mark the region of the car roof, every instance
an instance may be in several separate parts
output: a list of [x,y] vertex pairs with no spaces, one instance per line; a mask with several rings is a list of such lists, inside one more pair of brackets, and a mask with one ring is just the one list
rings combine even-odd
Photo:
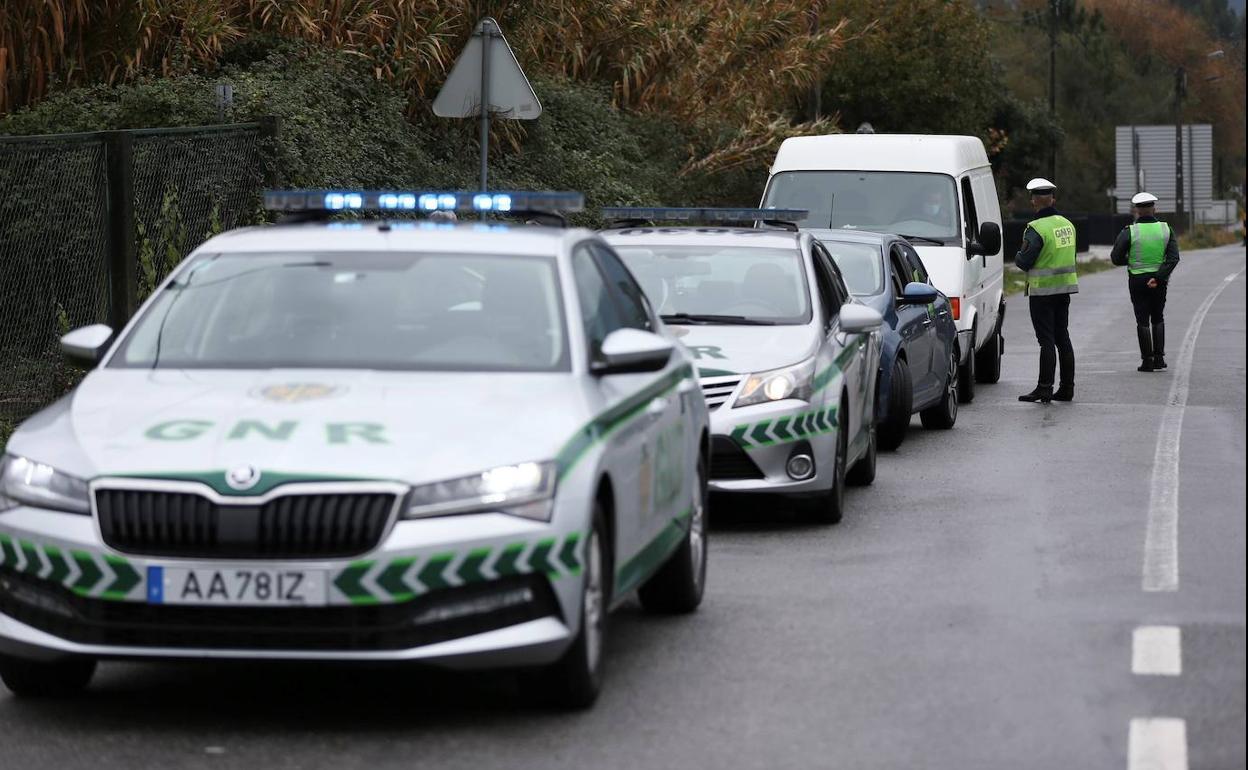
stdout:
[[876,244],[881,245],[899,238],[900,237],[888,234],[852,229],[816,229],[812,228],[805,230],[819,240],[823,241]]
[[839,134],[788,138],[781,144],[771,168],[771,173],[807,170],[898,171],[939,173],[953,175],[990,165],[982,141],[971,136],[902,134]]
[[768,228],[722,227],[706,226],[635,226],[604,230],[599,233],[610,243],[617,246],[626,246],[631,243],[651,245],[659,244],[668,245],[696,244],[710,246],[754,246],[766,248],[791,248],[800,245],[803,234],[799,232]]
[[563,245],[595,236],[592,231],[500,222],[438,223],[423,221],[399,221],[363,220],[356,221],[311,222],[240,228],[213,237],[200,246],[196,251],[214,253],[276,252],[298,251],[305,252],[355,251],[360,252],[433,252],[440,251],[503,254],[526,256],[554,256],[563,252]]

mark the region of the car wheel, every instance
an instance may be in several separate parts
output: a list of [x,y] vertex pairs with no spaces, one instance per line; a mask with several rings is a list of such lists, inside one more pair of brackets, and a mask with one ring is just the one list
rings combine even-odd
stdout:
[[951,354],[941,399],[934,405],[920,412],[920,418],[924,427],[930,429],[949,429],[955,426],[958,412],[959,390],[958,361],[958,352],[956,348]]
[[595,503],[592,528],[586,542],[582,581],[582,617],[579,631],[571,646],[558,662],[541,670],[532,685],[538,698],[545,705],[567,709],[584,709],[593,705],[601,689],[602,675],[602,656],[606,638],[608,609],[610,600],[611,552],[606,534],[605,516],[600,505]]
[[820,523],[831,524],[839,523],[843,516],[845,503],[844,498],[846,479],[846,469],[848,421],[846,403],[842,400],[838,413],[837,433],[834,452],[832,475],[833,483],[830,489],[825,492],[803,499],[803,512],[810,518]]
[[890,382],[888,412],[879,423],[878,434],[879,446],[887,451],[894,451],[903,443],[910,424],[913,394],[911,377],[905,360],[899,357],[894,360]]
[[876,474],[877,446],[877,428],[872,422],[868,427],[868,448],[866,454],[856,462],[846,475],[846,482],[852,486],[868,486],[874,482]]
[[704,590],[707,553],[707,478],[705,457],[699,457],[698,466],[693,482],[692,499],[688,531],[681,545],[662,567],[638,590],[638,597],[644,609],[651,612],[678,614],[694,612],[700,604]]
[[[976,370],[976,362],[977,356],[972,346],[972,352],[967,357],[966,363],[959,367],[958,395],[961,403],[971,403],[975,396]],[[973,331],[971,344],[974,345],[975,333]]]
[[90,683],[98,663],[94,658],[74,657],[51,662],[33,661],[0,654],[0,679],[15,696],[26,698],[51,698],[71,695],[85,689]]
[[976,354],[976,378],[979,383],[992,384],[998,383],[1001,375],[1001,362],[1004,344],[1000,328],[1000,320],[992,341]]

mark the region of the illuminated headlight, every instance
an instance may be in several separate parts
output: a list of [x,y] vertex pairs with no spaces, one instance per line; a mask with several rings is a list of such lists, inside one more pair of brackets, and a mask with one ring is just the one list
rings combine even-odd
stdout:
[[26,504],[36,507],[86,514],[90,512],[88,489],[86,482],[57,470],[48,465],[15,455],[4,455],[0,460],[0,510],[13,507],[17,504]]
[[796,365],[761,373],[752,374],[747,378],[742,390],[733,407],[740,407],[788,399],[810,400],[815,363],[813,358]]
[[551,515],[556,484],[556,473],[554,462],[530,462],[499,467],[478,474],[414,487],[409,495],[405,516],[409,519],[478,512],[494,511],[536,520],[548,521]]

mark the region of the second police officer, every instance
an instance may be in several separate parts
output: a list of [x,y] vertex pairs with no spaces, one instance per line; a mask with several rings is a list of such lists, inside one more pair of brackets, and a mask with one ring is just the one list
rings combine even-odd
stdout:
[[1149,372],[1167,369],[1164,358],[1165,340],[1164,312],[1168,281],[1180,258],[1177,238],[1170,226],[1155,217],[1156,196],[1143,191],[1132,198],[1136,222],[1122,230],[1116,239],[1111,252],[1111,261],[1116,265],[1128,267],[1128,287],[1136,321],[1141,364],[1136,371]]
[[[1075,360],[1069,333],[1070,294],[1078,292],[1075,227],[1055,207],[1056,186],[1046,179],[1038,178],[1030,181],[1027,186],[1036,216],[1025,229],[1023,243],[1015,258],[1015,266],[1026,272],[1026,290],[1033,327],[1041,349],[1038,381],[1035,390],[1018,397],[1021,402],[1073,401]],[[1060,366],[1060,386],[1054,391],[1055,371]]]

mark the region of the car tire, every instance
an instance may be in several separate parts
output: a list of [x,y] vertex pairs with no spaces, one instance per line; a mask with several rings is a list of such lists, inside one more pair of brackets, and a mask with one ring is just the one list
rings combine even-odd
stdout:
[[971,343],[972,347],[971,354],[967,356],[965,364],[961,365],[958,370],[959,375],[958,392],[960,403],[967,404],[973,402],[975,395],[976,371],[976,362],[977,356],[973,347],[976,334],[973,330]]
[[[1001,374],[1001,362],[1004,344],[999,321],[991,341],[980,351],[976,353],[976,379],[978,383],[987,384],[994,384],[999,382]],[[999,315],[999,319],[1003,316]]]
[[879,447],[887,451],[894,451],[903,443],[910,424],[913,394],[911,377],[905,360],[899,357],[894,360],[890,381],[888,412],[879,423],[877,435]]
[[876,475],[877,447],[878,443],[877,428],[872,422],[868,427],[868,448],[866,454],[855,463],[846,475],[846,482],[851,486],[869,486],[874,482]]
[[26,698],[52,698],[68,696],[80,692],[89,685],[97,666],[95,658],[75,657],[49,662],[28,660],[0,654],[0,679],[15,696]]
[[579,631],[572,644],[559,661],[538,671],[529,684],[541,705],[568,710],[580,710],[590,708],[598,697],[602,683],[603,655],[607,633],[607,612],[610,605],[612,565],[606,518],[600,503],[595,503],[592,527],[586,542],[582,579],[582,617]]
[[958,352],[956,348],[952,351],[940,401],[932,406],[920,412],[920,418],[923,426],[928,429],[952,429],[956,423],[959,399]]
[[848,420],[846,404],[843,398],[838,413],[836,447],[833,460],[833,483],[830,489],[802,500],[804,514],[813,521],[824,524],[837,524],[842,520],[845,506],[844,496],[846,483],[847,430]]
[[680,546],[667,561],[638,591],[638,598],[647,612],[670,614],[682,614],[694,612],[701,603],[704,591],[706,568],[707,498],[708,494],[706,458],[700,455],[696,472],[688,530]]

